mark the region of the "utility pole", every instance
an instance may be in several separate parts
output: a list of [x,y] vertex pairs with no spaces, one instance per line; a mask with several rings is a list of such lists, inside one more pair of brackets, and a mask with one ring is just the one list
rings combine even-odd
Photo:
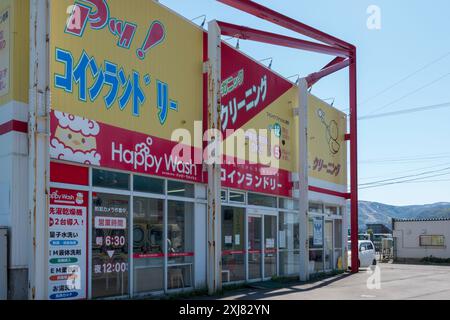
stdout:
[[207,233],[208,247],[207,276],[208,292],[210,296],[222,288],[221,274],[221,173],[221,162],[216,160],[222,160],[222,154],[220,154],[221,134],[220,112],[221,104],[221,47],[220,30],[216,20],[208,22],[208,125],[210,146],[215,146],[215,161],[207,165],[208,169],[208,198]]
[[49,79],[48,22],[48,0],[30,0],[30,55],[29,90],[28,141],[29,141],[28,160],[29,186],[28,195],[30,227],[29,282],[29,299],[40,300],[47,298],[47,250],[48,210],[49,142],[49,85]]
[[299,104],[294,113],[299,118],[298,155],[299,162],[298,175],[298,182],[299,192],[298,197],[299,217],[300,265],[299,276],[301,281],[305,281],[309,280],[309,258],[308,227],[308,215],[309,205],[308,188],[309,184],[308,177],[308,99],[308,85],[306,79],[302,77],[299,81],[298,99]]

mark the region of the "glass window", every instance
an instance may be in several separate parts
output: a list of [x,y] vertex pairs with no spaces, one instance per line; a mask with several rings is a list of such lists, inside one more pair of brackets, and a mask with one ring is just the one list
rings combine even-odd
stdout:
[[285,212],[280,212],[279,219],[279,250],[299,250],[299,219],[298,214],[291,213]]
[[194,240],[194,204],[180,201],[168,201],[168,224],[167,229],[168,237],[167,241],[168,251],[168,288],[172,289],[190,287],[193,285]]
[[323,248],[323,218],[319,217],[315,217],[313,218],[309,218],[308,228],[309,244],[309,248]]
[[280,271],[279,272],[280,276],[285,276],[296,275],[299,273],[300,267],[300,252],[298,251],[281,251],[280,249],[279,256],[279,267]]
[[261,279],[262,277],[262,239],[262,220],[261,216],[248,216],[247,222],[248,234],[248,265],[249,279]]
[[134,176],[133,177],[133,183],[134,191],[151,193],[160,194],[164,194],[164,180],[147,177],[136,175]]
[[336,248],[342,248],[342,220],[334,220],[334,235],[335,241],[334,239],[335,247]]
[[338,207],[334,206],[325,206],[325,213],[329,215],[338,215]]
[[265,278],[269,277],[276,276],[277,272],[277,216],[264,215],[264,238],[265,236],[264,245],[264,268]]
[[252,193],[248,193],[248,204],[253,205],[271,207],[277,207],[277,198],[275,197],[258,194]]
[[329,220],[325,222],[325,227],[324,231],[325,239],[325,252],[324,250],[325,256],[325,270],[329,270],[333,269],[333,259],[332,261],[333,255],[333,221]]
[[420,246],[444,246],[445,244],[445,237],[442,235],[421,235],[420,238]]
[[93,169],[92,178],[93,182],[93,186],[98,187],[118,189],[125,190],[130,190],[129,178],[129,174],[103,170],[97,169]]
[[232,202],[246,203],[245,202],[245,194],[243,193],[238,192],[234,192],[230,191],[229,197],[229,201]]
[[309,272],[312,273],[324,272],[323,255],[323,250],[310,250],[309,253]]
[[128,245],[129,197],[125,196],[96,193],[93,193],[93,210],[92,232],[93,236],[92,243],[92,297],[96,298],[128,295],[128,272],[129,268]]
[[226,202],[227,200],[227,191],[225,190],[221,190],[221,200],[222,202]]
[[342,252],[343,252],[342,249],[337,249],[335,250],[334,261],[334,269],[338,270],[342,270],[344,268],[344,264]]
[[185,182],[172,181],[168,181],[168,195],[170,196],[174,196],[185,197],[194,198],[195,192],[194,184],[184,183]]
[[159,291],[163,290],[164,268],[163,243],[164,232],[163,223],[164,200],[134,197],[133,202],[134,217],[133,224],[133,256],[134,262],[133,266],[134,278],[134,293],[143,293],[153,291]]
[[198,199],[207,199],[207,186],[205,185],[200,184],[196,184],[195,187],[195,197]]
[[244,221],[245,213],[245,209],[233,207],[222,207],[222,281],[223,283],[235,281],[241,281],[245,280],[245,259],[244,236],[244,232],[245,226]]
[[318,213],[323,213],[323,208],[322,204],[316,203],[309,203],[309,212]]
[[283,209],[292,210],[298,210],[298,200],[289,199],[285,198],[279,198],[279,207]]

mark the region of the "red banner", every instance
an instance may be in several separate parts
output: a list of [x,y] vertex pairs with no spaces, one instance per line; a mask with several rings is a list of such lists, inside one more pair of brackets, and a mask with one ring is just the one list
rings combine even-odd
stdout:
[[[130,171],[195,182],[205,182],[201,164],[194,164],[192,160],[186,162],[171,154],[172,150],[178,143],[172,141],[150,136],[105,124],[69,114],[56,111],[51,112],[51,126],[50,153],[53,159],[70,161],[102,167]],[[202,151],[191,147],[192,159],[196,152]]]
[[222,97],[221,101],[222,105],[221,119],[223,132],[227,129],[239,129],[246,123],[253,118],[286,92],[294,85],[280,76],[279,76],[228,45],[223,43],[221,52],[222,56]]
[[222,186],[232,188],[269,194],[276,196],[284,196],[289,197],[291,196],[292,184],[290,177],[290,172],[286,170],[270,168],[259,164],[251,163],[246,160],[246,164],[239,164],[235,161],[230,164],[226,161],[221,168],[221,174]]

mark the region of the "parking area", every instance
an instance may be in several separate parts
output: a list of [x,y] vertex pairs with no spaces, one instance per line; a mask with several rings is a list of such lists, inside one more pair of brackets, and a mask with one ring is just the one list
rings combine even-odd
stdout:
[[[220,298],[226,300],[335,300],[368,300],[385,299],[390,300],[419,299],[445,299],[450,300],[450,266],[418,265],[394,264],[379,264],[379,285],[377,289],[377,276],[363,268],[358,274],[351,274],[347,273],[336,276],[312,283],[304,284],[296,284],[280,289],[250,288],[231,292]],[[371,281],[368,287],[367,283],[369,277]]]

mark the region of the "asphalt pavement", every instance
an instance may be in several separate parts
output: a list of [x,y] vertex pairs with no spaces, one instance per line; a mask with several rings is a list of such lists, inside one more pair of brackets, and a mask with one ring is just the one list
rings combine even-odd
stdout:
[[427,299],[441,299],[450,300],[450,266],[389,264],[378,264],[379,270],[361,269],[359,273],[355,274],[346,273],[311,283],[292,283],[283,288],[268,289],[264,288],[246,288],[229,292],[216,299],[223,300],[367,300],[375,300],[379,299],[388,300]]

